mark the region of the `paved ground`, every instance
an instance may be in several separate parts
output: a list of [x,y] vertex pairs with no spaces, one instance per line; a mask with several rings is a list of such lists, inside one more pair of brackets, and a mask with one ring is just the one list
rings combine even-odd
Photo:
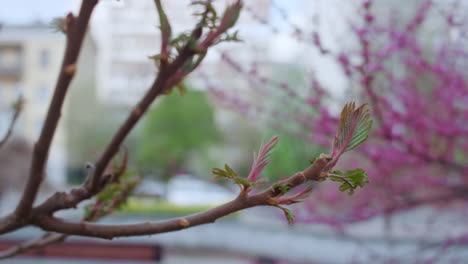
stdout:
[[[14,258],[3,262],[10,264],[91,264],[89,263],[96,264],[155,264],[155,262],[146,262],[124,261],[107,261],[85,260],[56,259],[50,259],[28,258]],[[251,264],[253,263],[246,260],[238,259],[240,260],[231,259],[227,259],[223,257],[217,257],[203,256],[198,257],[190,256],[170,256],[159,264]]]
[[[353,259],[359,263],[377,263],[372,258],[377,255],[384,258],[395,257],[402,259],[416,256],[422,259],[430,259],[441,252],[437,244],[437,236],[426,234],[426,242],[432,240],[433,246],[427,244],[423,247],[419,240],[424,235],[419,214],[406,216],[403,220],[409,223],[419,223],[420,226],[410,227],[409,231],[402,230],[395,233],[399,235],[388,241],[380,232],[380,221],[370,222],[362,226],[353,227],[356,237],[349,237],[341,236],[329,229],[322,227],[299,226],[291,227],[276,221],[269,222],[265,219],[260,221],[252,220],[238,222],[232,219],[223,220],[213,224],[201,226],[176,232],[151,236],[116,239],[109,243],[138,243],[159,244],[169,250],[163,264],[216,264],[220,263],[235,264],[250,264],[249,259],[259,256],[268,256],[290,261],[294,263],[346,263]],[[448,251],[444,251],[440,263],[448,263],[451,258],[460,259],[468,259],[468,248],[464,246],[457,246]],[[7,238],[25,239],[39,235],[39,229],[28,228],[12,234],[1,236]],[[8,262],[13,264],[40,263],[68,263],[72,264],[89,263],[85,261],[46,261],[26,259],[15,259]],[[460,225],[449,226],[450,231],[454,234],[463,234]],[[108,221],[125,222],[137,222],[143,219],[112,219]],[[89,238],[75,237],[71,240],[82,240],[89,241]],[[94,261],[91,263],[131,263],[129,262],[98,262]],[[201,256],[193,252],[202,252]]]

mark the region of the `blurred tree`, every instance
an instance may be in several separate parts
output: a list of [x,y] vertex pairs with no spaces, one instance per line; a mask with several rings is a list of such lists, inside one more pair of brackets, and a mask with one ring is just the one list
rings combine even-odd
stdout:
[[[378,216],[384,220],[385,233],[389,234],[408,223],[393,216],[419,212],[422,207],[434,209],[436,216],[422,216],[426,221],[418,221],[417,225],[424,226],[429,232],[441,234],[440,243],[444,247],[438,254],[448,248],[466,242],[466,231],[452,236],[453,224],[437,218],[442,215],[452,217],[454,222],[465,223],[467,209],[468,177],[468,109],[466,105],[468,96],[467,61],[467,6],[459,1],[405,1],[405,8],[401,9],[402,1],[376,1],[362,0],[353,13],[354,21],[346,32],[346,41],[327,43],[331,31],[320,32],[319,22],[311,33],[287,20],[290,14],[284,12],[285,24],[294,29],[291,35],[297,42],[310,46],[318,55],[314,57],[308,57],[308,52],[300,51],[305,59],[312,59],[317,69],[309,72],[310,84],[302,85],[289,77],[279,81],[277,72],[270,75],[249,69],[244,63],[227,53],[223,58],[228,65],[255,88],[268,85],[268,89],[260,91],[261,100],[243,98],[236,94],[214,93],[219,99],[230,103],[232,107],[255,120],[274,117],[279,121],[267,122],[271,128],[303,139],[303,145],[319,144],[326,148],[335,132],[338,116],[334,108],[339,98],[328,81],[340,79],[341,91],[348,87],[340,96],[347,101],[351,97],[369,104],[376,122],[373,129],[370,142],[356,150],[355,154],[344,159],[340,166],[365,167],[371,180],[370,186],[351,199],[345,194],[341,193],[331,184],[322,184],[314,190],[314,195],[302,204],[300,219],[306,222],[323,222],[344,230],[345,224],[365,221]],[[340,71],[319,71],[326,67],[318,58],[329,59]],[[279,97],[287,112],[269,105],[269,101]],[[283,154],[280,159],[276,159],[265,170],[271,170],[286,158]],[[414,254],[414,263],[421,263],[421,257],[418,252]],[[413,260],[404,256],[400,263],[409,263]],[[425,233],[420,235],[426,240],[430,237]],[[274,155],[281,152],[279,144]],[[391,263],[398,262],[393,255]],[[311,91],[302,94],[301,89]],[[340,47],[333,47],[338,42]]]
[[108,141],[108,135],[117,129],[120,115],[123,111],[115,106],[105,105],[97,99],[95,82],[96,76],[96,68],[95,64],[96,48],[92,38],[88,37],[84,41],[81,55],[78,63],[79,70],[70,90],[70,99],[67,103],[67,110],[65,118],[67,129],[68,169],[68,181],[71,183],[81,183],[83,175],[83,167],[86,161],[94,160],[99,153]]
[[181,96],[175,92],[167,96],[148,112],[147,118],[143,122],[141,134],[137,141],[137,163],[143,172],[150,173],[165,180],[172,176],[179,170],[184,170],[188,169],[187,163],[190,156],[195,153],[201,155],[214,143],[219,142],[220,138],[220,134],[216,126],[214,116],[214,110],[205,93],[198,91],[190,91]]
[[[281,141],[279,141],[274,151],[271,155],[273,162],[266,167],[264,171],[265,175],[268,179],[273,180],[286,177],[290,175],[295,171],[297,167],[305,167],[309,165],[307,158],[311,158],[319,155],[321,151],[319,147],[305,144],[303,140],[286,133],[280,133]],[[270,135],[276,134],[273,131]],[[266,138],[272,137],[270,136]]]

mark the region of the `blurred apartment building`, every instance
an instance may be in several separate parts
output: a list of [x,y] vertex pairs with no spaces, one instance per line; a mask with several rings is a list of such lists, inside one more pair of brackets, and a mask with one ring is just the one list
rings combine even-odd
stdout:
[[[11,106],[21,93],[25,101],[25,105],[15,126],[12,138],[22,139],[32,146],[37,139],[42,127],[53,91],[60,66],[64,48],[65,40],[63,34],[54,32],[50,26],[42,24],[33,24],[29,25],[13,26],[3,25],[0,30],[0,135],[3,136],[9,125],[13,113]],[[64,140],[65,136],[63,126],[59,125],[55,135],[47,169],[49,184],[60,185],[64,183],[64,167],[65,161]],[[30,163],[23,165],[28,167]]]
[[[91,26],[91,32],[96,44],[97,52],[96,62],[97,72],[97,93],[102,102],[113,104],[133,105],[149,87],[157,74],[157,70],[153,61],[147,58],[158,53],[160,45],[159,19],[153,1],[121,0],[123,1],[102,1],[95,12]],[[234,55],[237,60],[247,65],[251,61],[261,62],[267,60],[267,47],[269,33],[268,29],[254,20],[252,16],[244,12],[236,28],[239,32],[240,38],[248,41],[248,49],[245,43],[223,43],[209,52],[199,70],[210,76],[211,81],[218,81],[227,89],[234,87],[247,87],[246,81],[236,77],[231,68],[223,63],[221,56],[221,51],[227,51]],[[162,1],[171,22],[174,36],[178,33],[190,30],[196,22],[192,14],[196,10],[190,4],[190,0],[178,0],[176,1]],[[252,0],[244,3],[250,8],[263,20],[267,21],[270,13],[270,0]],[[221,15],[224,6],[231,2],[227,0],[214,1]],[[203,82],[197,82],[196,78],[197,74],[192,74],[192,80],[197,88],[204,89]]]

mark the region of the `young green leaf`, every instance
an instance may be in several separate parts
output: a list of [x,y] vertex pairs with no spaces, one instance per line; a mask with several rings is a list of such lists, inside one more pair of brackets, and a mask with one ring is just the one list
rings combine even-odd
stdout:
[[361,169],[357,169],[351,170],[345,172],[337,171],[339,170],[330,172],[328,178],[333,181],[342,183],[338,189],[342,192],[348,191],[349,196],[350,194],[351,196],[358,187],[364,187],[369,181],[368,177],[365,171]]
[[215,175],[215,179],[219,179],[224,178],[236,180],[234,179],[239,178],[237,173],[227,164],[225,164],[224,169],[225,170],[218,168],[213,168],[211,173]]
[[161,49],[161,55],[165,57],[169,55],[169,44],[171,37],[172,31],[171,26],[162,6],[161,1],[162,0],[155,0],[156,7],[157,9],[160,22],[161,36],[162,40]]
[[345,152],[356,148],[364,142],[368,138],[373,121],[370,119],[370,115],[369,110],[366,103],[362,105],[356,109],[355,103],[351,102],[346,104],[343,109],[341,113],[340,121],[338,130],[337,134],[334,139],[333,149],[331,156],[333,158],[339,156]]
[[328,170],[335,166],[341,155],[345,152],[356,148],[362,144],[369,136],[373,121],[370,118],[370,112],[366,103],[356,109],[354,101],[346,104],[342,110],[338,130],[336,135],[334,138],[333,146],[331,155],[332,161],[328,164],[326,169]]
[[225,169],[227,173],[231,176],[236,177],[234,176],[238,176],[237,173],[234,172],[231,167],[230,168],[228,164],[225,164]]

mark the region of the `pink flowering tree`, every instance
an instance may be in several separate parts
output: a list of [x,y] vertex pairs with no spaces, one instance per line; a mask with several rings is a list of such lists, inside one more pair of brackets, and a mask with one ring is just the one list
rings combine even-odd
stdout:
[[[430,1],[421,1],[410,18],[405,20],[392,15],[387,21],[379,18],[374,1],[365,0],[357,10],[359,21],[349,24],[353,39],[347,41],[358,45],[335,51],[330,50],[316,31],[308,33],[291,23],[294,32],[290,35],[299,42],[314,46],[320,54],[333,60],[339,65],[349,84],[347,95],[369,103],[375,122],[370,142],[357,149],[355,154],[343,159],[338,167],[359,164],[366,168],[370,181],[369,186],[358,193],[352,199],[329,184],[321,184],[314,192],[313,199],[306,199],[298,211],[298,219],[307,222],[322,222],[340,228],[345,224],[368,220],[376,216],[385,216],[387,229],[391,229],[393,215],[429,204],[438,214],[452,212],[457,215],[460,223],[466,222],[468,210],[468,99],[467,58],[468,22],[466,18],[467,7],[460,0],[438,5]],[[291,111],[289,115],[273,110],[261,102],[247,100],[232,93],[223,92],[212,84],[211,91],[228,106],[251,116],[276,117],[277,122],[266,121],[267,125],[300,138],[311,144],[318,143],[324,147],[328,147],[337,125],[338,116],[331,111],[329,105],[334,100],[327,88],[310,72],[311,80],[305,97],[298,92],[302,87],[258,73],[253,66],[242,65],[226,52],[222,58],[233,70],[248,80],[254,86],[261,86],[269,88],[260,91],[265,98],[278,92],[283,95],[277,105],[297,106],[303,111]],[[468,234],[457,233],[445,236],[444,246],[467,241]],[[340,141],[335,139],[331,157],[339,157],[345,149],[336,146]],[[293,131],[289,130],[288,122],[295,123],[300,129]],[[290,23],[286,12],[280,10],[286,23]],[[264,20],[258,22],[271,27]],[[343,181],[333,175],[332,180]],[[255,11],[249,10],[254,18]]]

